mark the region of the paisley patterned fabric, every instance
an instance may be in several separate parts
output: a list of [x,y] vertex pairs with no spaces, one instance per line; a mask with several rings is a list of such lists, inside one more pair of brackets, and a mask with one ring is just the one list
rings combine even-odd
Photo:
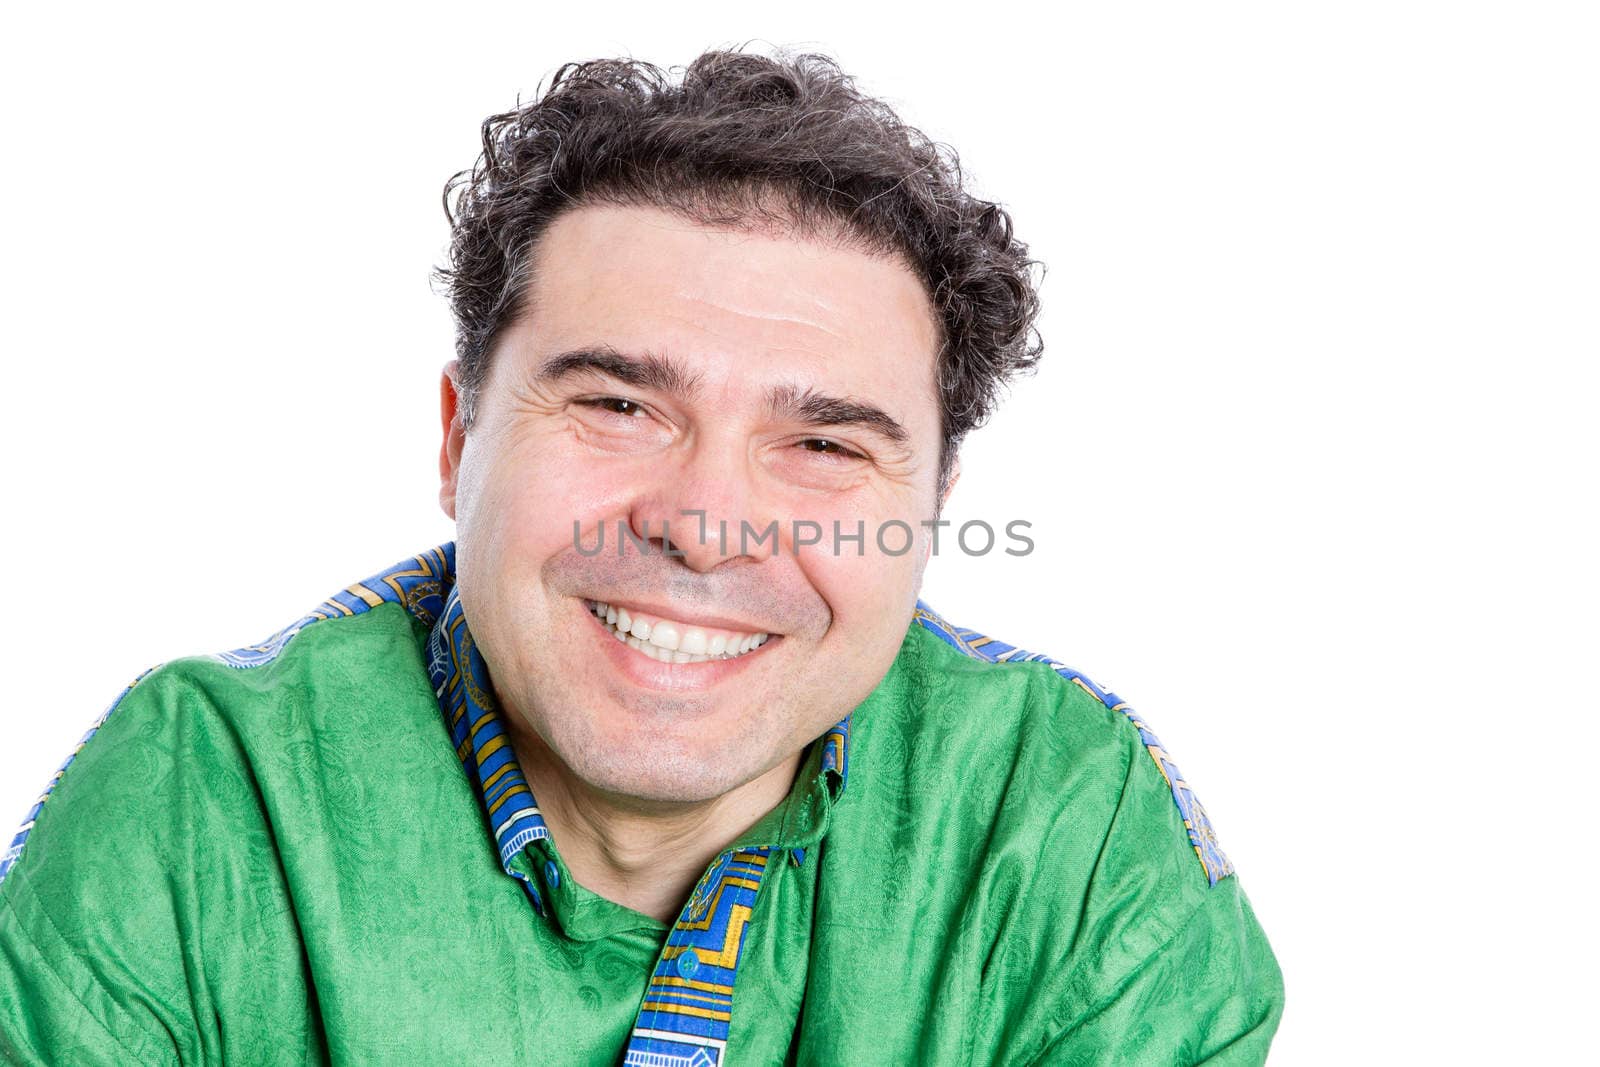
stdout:
[[1123,713],[1136,728],[1142,741],[1171,790],[1192,844],[1212,886],[1235,870],[1222,851],[1205,810],[1154,733],[1126,701],[1097,685],[1081,673],[1043,654],[1028,652],[973,630],[960,628],[949,623],[919,599],[916,612],[916,621],[967,656],[993,663],[1020,662],[1043,662],[1067,681],[1081,687],[1108,708]]

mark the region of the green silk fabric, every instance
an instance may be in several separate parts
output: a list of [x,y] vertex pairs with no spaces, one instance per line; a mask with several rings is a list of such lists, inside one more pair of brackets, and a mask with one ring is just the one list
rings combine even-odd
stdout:
[[[244,671],[201,656],[171,662],[139,681],[85,745],[56,785],[0,890],[0,1061],[22,1063],[617,1064],[668,926],[583,889],[560,862],[559,841],[534,843],[513,861],[542,888],[551,862],[560,873],[544,917],[501,866],[482,806],[453,748],[425,667],[426,626],[388,602],[365,613],[306,626],[271,663]],[[973,661],[914,624],[890,672],[852,717],[847,782],[838,790],[811,747],[789,798],[739,841],[806,849],[802,862],[775,850],[758,895],[739,963],[725,1064],[1260,1064],[1282,1013],[1282,975],[1235,874],[1209,885],[1166,781],[1128,720],[1042,664]]]

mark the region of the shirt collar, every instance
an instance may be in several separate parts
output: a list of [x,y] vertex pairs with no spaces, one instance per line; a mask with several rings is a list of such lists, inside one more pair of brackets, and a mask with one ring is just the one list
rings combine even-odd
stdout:
[[[489,671],[473,639],[458,595],[453,564],[444,578],[449,590],[428,638],[428,666],[435,693],[459,759],[484,808],[504,871],[522,882],[542,915],[544,907],[538,890],[524,873],[513,867],[513,860],[529,843],[550,838],[549,830],[518,764],[495,701]],[[827,801],[808,793],[802,810],[838,801],[848,774],[851,715],[846,717],[821,736],[817,775],[825,778]],[[776,821],[779,833],[789,830],[793,795],[777,809],[785,814]],[[826,823],[809,815],[799,819],[799,826],[821,829]],[[438,552],[454,564],[454,542],[441,546]],[[756,829],[772,825],[764,819]],[[803,780],[797,788],[811,783]]]

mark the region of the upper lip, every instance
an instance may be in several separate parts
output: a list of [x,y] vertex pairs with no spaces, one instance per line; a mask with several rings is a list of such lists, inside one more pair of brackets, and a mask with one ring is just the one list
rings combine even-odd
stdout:
[[585,597],[589,601],[601,603],[629,611],[705,629],[717,629],[747,634],[762,633],[777,637],[776,631],[745,621],[723,616],[702,614],[697,611],[632,599],[612,600],[601,597]]

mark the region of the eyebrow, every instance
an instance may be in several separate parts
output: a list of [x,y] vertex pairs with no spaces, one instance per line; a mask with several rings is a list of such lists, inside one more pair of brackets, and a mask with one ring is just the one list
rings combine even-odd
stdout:
[[[685,397],[697,391],[701,376],[689,372],[670,356],[649,352],[626,354],[607,344],[573,349],[550,356],[540,364],[536,377],[548,381],[583,373],[599,373],[636,388],[650,389]],[[872,431],[893,443],[903,445],[911,439],[908,431],[899,421],[874,403],[822,394],[809,386],[779,385],[769,392],[767,402],[769,413],[776,418],[788,419],[814,426],[855,426]]]
[[636,388],[645,388],[678,395],[688,395],[698,387],[699,376],[689,373],[677,362],[666,356],[648,352],[637,355],[626,355],[608,345],[569,350],[553,355],[542,362],[537,372],[537,379],[550,381],[585,372],[604,374]]
[[903,425],[881,408],[868,402],[847,399],[821,394],[810,388],[801,389],[794,386],[780,386],[769,393],[769,409],[775,417],[787,418],[817,426],[855,426],[874,431],[895,444],[906,444],[910,435]]

